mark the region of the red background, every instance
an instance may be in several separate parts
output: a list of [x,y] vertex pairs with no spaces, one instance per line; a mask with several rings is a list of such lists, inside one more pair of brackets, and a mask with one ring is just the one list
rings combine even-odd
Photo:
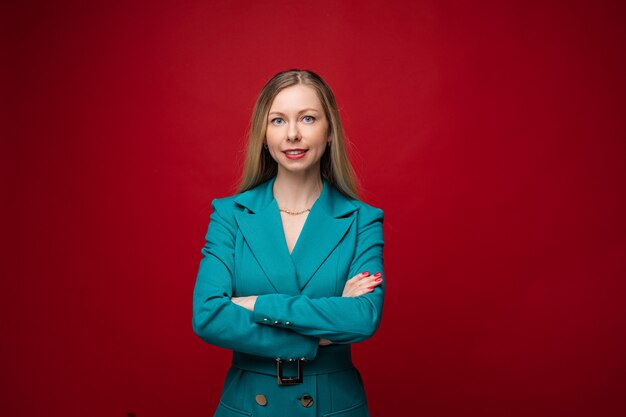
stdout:
[[212,198],[231,195],[240,172],[245,135],[255,96],[272,74],[293,67],[312,69],[322,75],[335,91],[368,203],[385,209],[385,257],[388,294],[382,326],[374,338],[354,348],[356,362],[363,374],[373,416],[626,416],[626,161],[625,2],[593,1],[383,1],[21,2],[3,8],[5,122],[2,145],[3,195],[3,250],[0,414],[8,416],[188,416],[209,416],[215,406],[231,354],[203,343],[191,330],[191,297]]

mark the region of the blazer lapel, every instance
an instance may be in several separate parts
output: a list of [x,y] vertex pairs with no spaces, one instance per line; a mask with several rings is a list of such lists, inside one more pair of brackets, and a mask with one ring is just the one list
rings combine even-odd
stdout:
[[353,212],[358,208],[350,200],[338,192],[327,180],[323,178],[323,188],[319,198],[313,205],[291,255],[291,259],[296,269],[299,288],[301,290],[306,286],[320,266],[339,243],[355,219]]
[[248,210],[236,213],[235,217],[241,231],[253,254],[277,293],[295,295],[300,293],[297,282],[295,268],[287,247],[282,224],[277,204],[273,196],[272,189],[275,177],[252,189],[240,194],[235,198],[235,202],[247,208]]
[[313,205],[291,254],[288,250],[278,206],[273,194],[273,186],[276,176],[252,189],[238,195],[234,201],[247,209],[236,213],[235,217],[241,231],[253,254],[277,293],[296,295],[306,286],[317,270],[339,243],[354,221],[357,208],[351,201],[336,190],[327,180],[323,178],[323,187],[320,196]]

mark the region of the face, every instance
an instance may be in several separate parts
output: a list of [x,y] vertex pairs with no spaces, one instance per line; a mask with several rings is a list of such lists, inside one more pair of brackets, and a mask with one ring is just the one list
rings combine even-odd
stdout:
[[327,134],[328,124],[320,101],[314,89],[304,85],[294,85],[279,92],[272,102],[268,116],[268,122],[266,132],[266,141],[270,154],[277,163],[279,172],[306,173],[320,169],[320,160],[327,147],[327,143],[330,139]]

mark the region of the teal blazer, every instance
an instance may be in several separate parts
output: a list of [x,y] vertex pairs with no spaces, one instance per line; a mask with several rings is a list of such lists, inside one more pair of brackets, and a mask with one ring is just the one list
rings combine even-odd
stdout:
[[[360,342],[372,336],[381,323],[385,285],[383,265],[383,211],[359,201],[345,197],[324,179],[322,192],[309,213],[292,253],[288,251],[278,206],[272,191],[275,177],[251,189],[237,195],[213,200],[209,225],[193,295],[193,331],[207,343],[245,354],[266,358],[296,359],[304,358],[312,362],[325,347],[318,346],[320,337],[332,341],[334,346]],[[363,271],[383,274],[383,283],[367,294],[353,298],[341,297],[346,280]],[[232,296],[258,295],[253,312],[230,302]]]

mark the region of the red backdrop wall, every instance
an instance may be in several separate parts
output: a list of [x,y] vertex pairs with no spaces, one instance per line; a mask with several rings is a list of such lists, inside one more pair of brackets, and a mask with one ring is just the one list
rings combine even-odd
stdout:
[[241,169],[242,152],[249,118],[257,92],[274,73],[294,66],[319,72],[335,90],[367,202],[385,210],[385,257],[388,294],[382,326],[374,338],[355,347],[355,360],[363,374],[373,416],[626,416],[626,246],[625,6],[617,1],[391,1],[313,1],[195,1],[19,2],[3,8],[6,55],[3,99],[7,108],[3,137],[3,250],[0,414],[10,416],[209,416],[216,404],[230,353],[203,343],[191,330],[191,297],[212,199],[232,194]]

